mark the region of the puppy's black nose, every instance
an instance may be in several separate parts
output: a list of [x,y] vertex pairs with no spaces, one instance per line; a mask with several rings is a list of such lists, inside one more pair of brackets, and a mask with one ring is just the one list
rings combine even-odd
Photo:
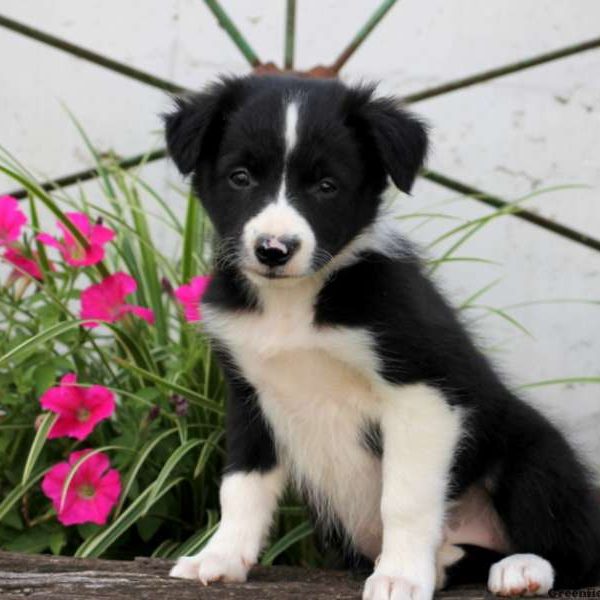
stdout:
[[255,254],[259,262],[264,265],[270,267],[282,266],[288,262],[298,249],[300,245],[300,241],[297,237],[287,236],[278,237],[272,236],[260,236],[257,240],[255,246]]

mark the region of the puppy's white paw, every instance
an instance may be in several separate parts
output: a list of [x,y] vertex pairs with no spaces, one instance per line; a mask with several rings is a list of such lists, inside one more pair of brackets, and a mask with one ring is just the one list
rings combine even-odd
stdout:
[[233,582],[245,582],[249,570],[252,565],[245,561],[240,554],[230,553],[217,553],[209,551],[202,551],[198,555],[179,558],[176,564],[170,571],[170,576],[180,578],[187,579],[200,580],[205,586],[214,581]]
[[534,554],[516,554],[507,557],[492,566],[489,573],[488,588],[492,593],[502,596],[525,596],[546,595],[553,585],[554,581],[554,570],[548,561]]
[[366,580],[362,598],[362,600],[431,600],[433,592],[430,585],[422,585],[400,576],[393,576],[382,574],[375,572]]

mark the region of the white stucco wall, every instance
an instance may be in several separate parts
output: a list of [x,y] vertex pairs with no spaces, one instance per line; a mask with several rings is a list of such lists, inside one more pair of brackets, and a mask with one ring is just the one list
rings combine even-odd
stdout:
[[[530,208],[600,238],[600,49],[417,104],[413,107],[431,123],[433,148],[430,167],[510,200],[555,185],[584,184],[589,187],[543,194],[529,202]],[[458,255],[483,257],[500,263],[496,266],[458,262],[439,271],[443,286],[457,302],[495,278],[502,280],[481,301],[497,307],[533,300],[584,299],[598,304],[548,304],[519,309],[512,313],[532,332],[529,338],[499,318],[487,317],[476,324],[481,340],[494,346],[495,357],[514,385],[552,378],[600,374],[600,255],[509,216],[496,222],[466,244]],[[600,3],[596,0],[401,0],[343,70],[346,80],[380,80],[385,91],[403,94],[599,35]],[[57,176],[91,165],[81,140],[67,118],[61,102],[77,115],[97,147],[127,156],[160,144],[160,122],[157,115],[169,105],[163,93],[0,28],[0,142],[43,176]],[[1,13],[191,88],[198,87],[219,72],[245,73],[247,64],[200,0],[2,0]],[[297,64],[302,68],[331,61],[377,5],[378,1],[298,0]],[[528,396],[568,426],[589,451],[600,457],[600,386],[576,385],[533,389]],[[262,58],[282,60],[284,0],[222,1]],[[412,198],[402,200],[407,211],[420,210],[456,196],[449,191],[420,180]],[[436,208],[452,215],[472,218],[488,211],[470,199]],[[168,194],[167,181],[179,181],[174,171],[163,162],[148,168],[148,177]],[[448,224],[435,221],[413,233],[416,240],[425,243]],[[0,178],[0,192],[15,187],[4,178]]]

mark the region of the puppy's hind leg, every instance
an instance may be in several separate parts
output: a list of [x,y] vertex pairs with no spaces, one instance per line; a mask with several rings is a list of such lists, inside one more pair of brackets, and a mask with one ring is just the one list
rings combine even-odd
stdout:
[[525,405],[518,404],[514,409],[509,438],[505,440],[507,451],[503,458],[492,495],[494,505],[503,523],[515,555],[509,556],[492,567],[489,579],[489,590],[500,595],[545,594],[551,587],[574,588],[598,584],[600,577],[600,504],[593,494],[590,478],[573,450],[561,434],[543,417]]

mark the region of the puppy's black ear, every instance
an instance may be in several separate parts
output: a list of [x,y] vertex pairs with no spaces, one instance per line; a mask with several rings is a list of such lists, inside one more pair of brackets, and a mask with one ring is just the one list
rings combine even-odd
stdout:
[[369,99],[362,107],[362,116],[366,121],[370,137],[385,170],[397,187],[402,191],[409,193],[416,177],[425,160],[428,146],[428,139],[426,127],[419,119],[399,106],[399,101],[393,98]]
[[175,110],[163,116],[165,124],[167,148],[170,155],[181,173],[187,176],[195,169],[205,151],[216,143],[216,139],[225,122],[226,114],[232,107],[232,100],[241,80],[231,79],[224,79],[212,85],[201,92],[181,97],[175,98]]

